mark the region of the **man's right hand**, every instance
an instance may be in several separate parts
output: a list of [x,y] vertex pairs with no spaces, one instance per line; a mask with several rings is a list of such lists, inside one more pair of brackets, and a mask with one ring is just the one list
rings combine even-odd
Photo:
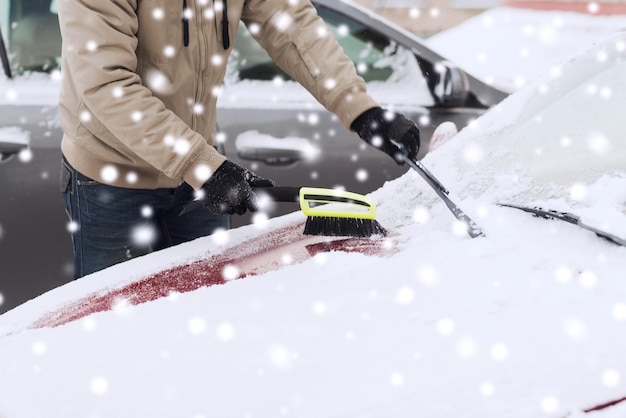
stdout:
[[254,173],[226,159],[203,185],[199,191],[197,192],[201,197],[186,205],[181,214],[196,207],[201,206],[208,209],[218,215],[234,214],[243,215],[248,209],[252,212],[258,210],[257,197],[251,187],[270,187],[274,186],[274,181],[260,177]]
[[356,132],[364,141],[389,155],[400,165],[404,164],[404,160],[405,156],[412,160],[416,160],[420,145],[420,132],[415,122],[400,114],[393,113],[379,107],[375,107],[364,112],[354,120],[350,128]]

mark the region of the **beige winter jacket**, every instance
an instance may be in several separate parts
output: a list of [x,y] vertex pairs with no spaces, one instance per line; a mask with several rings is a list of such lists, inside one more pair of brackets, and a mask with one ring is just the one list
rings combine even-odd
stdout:
[[[222,84],[239,21],[243,21],[278,65],[309,91],[347,127],[362,112],[377,105],[366,93],[365,84],[330,33],[322,37],[319,30],[324,24],[308,0],[228,0],[227,10],[230,45],[225,50],[222,35],[223,0],[58,0],[58,11],[63,42],[62,57],[63,78],[60,99],[60,119],[64,134],[62,150],[69,162],[82,173],[98,181],[121,187],[148,189],[179,186],[184,180],[197,190],[225,159],[213,147],[213,133],[216,122],[216,88]],[[188,10],[183,17],[184,3]]]

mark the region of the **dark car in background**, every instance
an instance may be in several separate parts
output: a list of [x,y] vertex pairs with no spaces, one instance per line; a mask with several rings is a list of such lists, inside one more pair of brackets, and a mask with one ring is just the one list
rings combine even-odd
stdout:
[[[0,0],[0,24],[6,53],[2,53],[4,76],[0,79],[0,313],[72,279],[72,246],[58,184],[61,133],[57,112],[58,88],[62,73],[60,67],[61,42],[55,0]],[[362,143],[354,133],[349,132],[307,92],[276,67],[241,24],[225,81],[219,92],[217,138],[219,149],[230,159],[276,181],[278,185],[341,187],[354,192],[367,193],[406,172],[388,157]],[[506,97],[506,93],[481,82],[430,49],[417,37],[382,19],[364,8],[339,0],[312,0],[319,13],[367,83],[370,94],[384,106],[404,113],[418,123],[424,143],[422,154],[435,127],[445,121],[452,121],[462,128]],[[233,227],[250,222],[248,216],[232,219]],[[294,206],[280,206],[271,216],[295,210]]]

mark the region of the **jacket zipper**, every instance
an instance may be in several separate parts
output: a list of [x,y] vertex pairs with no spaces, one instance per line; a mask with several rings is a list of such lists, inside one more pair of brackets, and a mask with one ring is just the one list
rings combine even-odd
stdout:
[[[194,99],[196,103],[204,103],[205,77],[205,72],[209,65],[208,59],[210,47],[205,29],[203,30],[201,18],[202,14],[197,12],[195,15],[195,24],[198,29],[196,39],[199,44],[198,52],[199,56],[197,72],[196,78],[197,82],[197,86]],[[196,130],[198,114],[194,111],[192,114],[192,129]]]
[[[230,46],[229,28],[228,13],[228,9],[227,0],[223,0],[223,9],[221,25],[222,27],[222,44],[224,49],[228,50]],[[183,43],[185,47],[189,47],[189,22],[187,0],[183,0],[183,15],[182,19],[183,31]]]

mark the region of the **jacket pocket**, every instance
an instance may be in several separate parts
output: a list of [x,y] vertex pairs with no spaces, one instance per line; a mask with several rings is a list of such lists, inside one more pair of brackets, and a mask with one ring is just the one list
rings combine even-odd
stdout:
[[298,54],[301,60],[305,65],[311,77],[316,80],[321,76],[321,71],[318,65],[317,65],[310,52],[311,47],[307,43],[305,39],[299,34],[295,36],[294,43]]
[[79,107],[79,115],[81,115],[81,122],[77,131],[77,137],[80,138],[94,136],[105,141],[110,145],[121,145],[121,143],[109,129],[98,119],[97,119],[81,100]]

